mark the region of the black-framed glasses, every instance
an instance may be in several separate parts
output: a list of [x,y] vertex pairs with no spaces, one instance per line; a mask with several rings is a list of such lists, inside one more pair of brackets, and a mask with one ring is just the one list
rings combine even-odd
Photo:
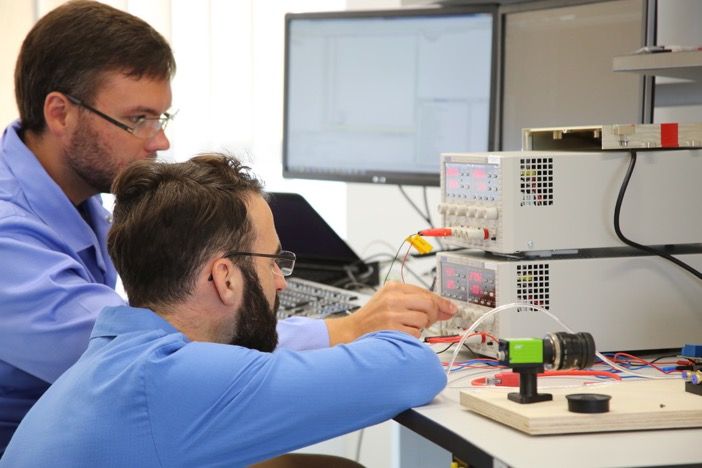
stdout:
[[[286,251],[282,250],[277,254],[269,254],[248,252],[234,251],[229,252],[223,256],[224,258],[238,256],[255,256],[275,259],[275,266],[273,269],[273,273],[286,277],[291,275],[294,269],[296,258],[296,254],[290,251]],[[213,281],[212,273],[207,280],[209,281]]]
[[225,257],[244,256],[255,256],[269,258],[273,258],[277,268],[272,269],[275,274],[279,274],[285,277],[289,276],[293,273],[296,257],[295,253],[283,250],[276,254],[270,254],[235,251],[229,252],[223,256]]
[[89,105],[77,98],[67,94],[64,95],[74,104],[82,107],[127,132],[141,139],[150,139],[157,135],[161,130],[165,130],[169,122],[174,118],[175,114],[165,113],[158,117],[137,116],[134,120],[131,127]]

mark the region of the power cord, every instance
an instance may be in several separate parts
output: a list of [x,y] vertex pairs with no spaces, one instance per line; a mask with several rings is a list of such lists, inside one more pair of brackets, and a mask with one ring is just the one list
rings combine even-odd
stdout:
[[[429,208],[427,191],[427,187],[425,186],[422,187],[423,191],[423,200],[425,209],[424,213],[418,206],[409,196],[402,185],[397,185],[401,193],[407,201],[419,215],[427,224],[430,228],[434,228],[433,222],[431,218],[431,211]],[[440,249],[444,250],[444,246],[439,238],[435,238],[436,241]]]
[[702,273],[681,260],[663,251],[644,245],[640,244],[629,239],[622,233],[620,226],[620,216],[621,208],[625,194],[637,161],[637,151],[630,151],[630,160],[625,177],[620,188],[615,207],[614,214],[614,228],[617,235],[621,241],[630,246],[647,253],[659,256],[679,266],[695,276],[699,279],[702,279]]

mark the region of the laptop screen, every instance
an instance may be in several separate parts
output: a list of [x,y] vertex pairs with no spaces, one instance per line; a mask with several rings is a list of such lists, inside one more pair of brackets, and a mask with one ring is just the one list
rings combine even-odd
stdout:
[[269,204],[272,210],[276,227],[283,249],[292,251],[297,255],[298,265],[311,264],[336,264],[347,265],[361,260],[350,247],[326,222],[312,206],[300,195],[295,193],[270,192]]

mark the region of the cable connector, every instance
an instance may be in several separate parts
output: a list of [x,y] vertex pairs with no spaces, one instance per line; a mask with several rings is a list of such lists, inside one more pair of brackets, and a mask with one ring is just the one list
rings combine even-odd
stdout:
[[433,249],[432,245],[427,241],[419,234],[415,234],[408,236],[405,240],[411,244],[420,254],[425,254],[431,252]]

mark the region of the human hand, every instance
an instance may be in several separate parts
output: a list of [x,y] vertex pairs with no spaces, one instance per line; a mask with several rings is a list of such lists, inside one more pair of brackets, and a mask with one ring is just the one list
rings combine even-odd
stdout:
[[399,330],[419,338],[422,329],[430,326],[438,320],[446,320],[450,318],[456,313],[457,307],[450,301],[422,288],[416,286],[394,282],[390,282],[381,288],[369,301],[366,305],[350,315],[340,318],[325,319],[329,333],[331,345],[350,342],[367,333],[382,330]]

